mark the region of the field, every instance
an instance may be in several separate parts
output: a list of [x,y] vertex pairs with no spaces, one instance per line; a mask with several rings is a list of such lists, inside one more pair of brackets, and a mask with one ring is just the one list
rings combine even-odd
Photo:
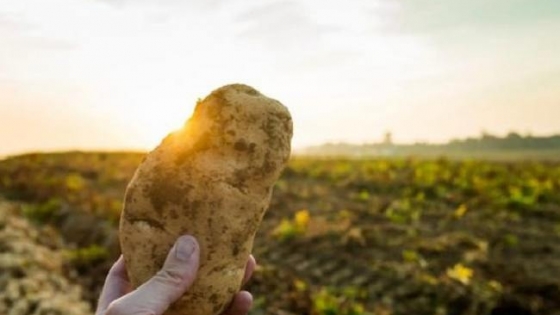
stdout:
[[[256,299],[252,314],[376,315],[423,314],[455,315],[470,314],[513,315],[560,314],[560,162],[423,159],[391,159],[359,160],[294,158],[276,185],[273,200],[257,236],[254,250],[259,266],[248,287]],[[135,153],[73,153],[31,154],[0,160],[0,275],[0,313],[28,315],[42,309],[60,311],[51,314],[73,314],[94,304],[108,269],[119,254],[117,228],[125,186],[144,155]]]

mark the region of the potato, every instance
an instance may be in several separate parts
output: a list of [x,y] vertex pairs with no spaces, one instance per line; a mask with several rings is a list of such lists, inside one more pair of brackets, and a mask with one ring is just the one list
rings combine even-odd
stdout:
[[274,185],[290,156],[292,132],[292,121],[289,111],[278,101],[268,98],[249,86],[237,84],[220,87],[197,104],[193,114],[183,128],[167,136],[157,148],[149,153],[137,170],[126,190],[124,207],[120,223],[120,241],[131,284],[136,287],[148,280],[161,268],[168,252],[180,235],[189,234],[196,237],[201,247],[200,268],[196,281],[186,294],[171,306],[165,315],[209,315],[221,313],[240,288],[246,263],[251,252],[255,235],[264,214],[268,207]]

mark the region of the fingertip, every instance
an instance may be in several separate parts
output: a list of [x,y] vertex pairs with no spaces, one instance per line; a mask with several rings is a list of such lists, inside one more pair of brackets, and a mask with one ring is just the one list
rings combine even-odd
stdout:
[[[181,235],[176,241],[174,246],[174,250],[175,258],[181,261],[185,262],[191,260],[193,255],[198,256],[199,250],[199,245],[195,237],[188,235]],[[171,251],[169,255],[172,255]]]
[[124,266],[124,257],[121,253],[121,255],[119,255],[118,259],[114,262],[113,267],[117,267],[118,266],[120,267]]
[[195,238],[190,235],[183,235],[178,237],[174,245],[170,250],[161,270],[156,274],[154,278],[164,284],[171,285],[169,286],[177,285],[183,291],[190,287],[196,276],[199,266],[199,246]]
[[250,255],[246,265],[244,276],[242,283],[244,285],[248,282],[252,275],[256,267],[256,261],[253,255]]
[[253,302],[253,297],[251,293],[247,291],[241,291],[236,294],[230,306],[226,312],[224,312],[224,315],[244,315],[248,313],[252,306]]
[[249,263],[253,265],[254,266],[258,265],[257,264],[257,262],[254,256],[251,254],[249,257]]
[[244,291],[240,291],[236,296],[236,298],[240,301],[245,302],[243,303],[249,304],[249,308],[252,304],[253,300],[253,295],[248,291],[242,290]]
[[190,242],[194,243],[195,246],[198,247],[198,243],[197,238],[192,235],[188,234],[184,234],[180,236],[179,236],[177,240],[177,242]]
[[128,280],[128,278],[126,270],[126,266],[125,264],[123,255],[120,255],[116,262],[113,264],[109,271],[108,276],[109,277],[116,277],[121,278],[125,280]]

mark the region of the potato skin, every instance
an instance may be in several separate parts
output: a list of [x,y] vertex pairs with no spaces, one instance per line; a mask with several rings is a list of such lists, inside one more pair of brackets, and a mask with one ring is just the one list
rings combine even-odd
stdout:
[[186,294],[173,304],[164,315],[209,315],[222,313],[240,287],[246,263],[251,252],[255,235],[264,214],[268,207],[274,185],[290,156],[292,132],[292,121],[289,111],[279,102],[264,96],[248,85],[234,84],[217,89],[197,105],[193,114],[182,129],[167,136],[155,150],[149,153],[137,170],[126,191],[124,208],[120,219],[120,237],[121,247],[132,285],[136,287],[151,278],[161,267],[169,250],[180,235],[189,234],[196,237],[201,247],[200,268],[196,281]]

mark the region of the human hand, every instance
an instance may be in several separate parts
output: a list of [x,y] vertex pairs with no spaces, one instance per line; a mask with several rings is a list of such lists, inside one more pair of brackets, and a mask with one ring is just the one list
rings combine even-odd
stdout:
[[[123,256],[120,257],[110,270],[101,293],[97,309],[95,315],[160,315],[191,286],[195,279],[199,264],[199,245],[193,236],[180,236],[170,251],[162,268],[156,275],[133,291],[127,276]],[[252,305],[252,295],[246,291],[241,291],[235,295],[228,309],[224,311],[223,315],[246,315]],[[251,255],[246,266],[243,284],[245,284],[251,276],[256,265],[255,258]]]

